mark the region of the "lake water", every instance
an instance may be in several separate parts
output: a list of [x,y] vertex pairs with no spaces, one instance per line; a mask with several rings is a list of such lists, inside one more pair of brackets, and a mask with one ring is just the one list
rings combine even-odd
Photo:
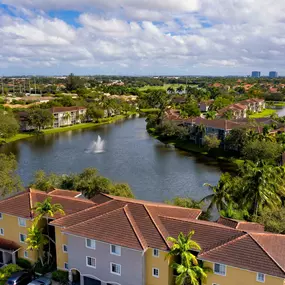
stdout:
[[[204,157],[195,156],[165,145],[147,134],[145,118],[134,118],[90,129],[72,131],[31,138],[27,140],[19,141],[3,146],[1,151],[5,153],[14,153],[19,163],[19,173],[26,186],[31,182],[35,171],[41,169],[45,171],[63,174],[80,172],[89,167],[96,167],[101,174],[115,181],[129,183],[134,193],[137,198],[155,201],[162,201],[178,196],[200,199],[211,192],[202,185],[205,183],[216,184],[222,171],[216,163]],[[103,153],[93,153],[92,148],[99,135],[105,141]]]

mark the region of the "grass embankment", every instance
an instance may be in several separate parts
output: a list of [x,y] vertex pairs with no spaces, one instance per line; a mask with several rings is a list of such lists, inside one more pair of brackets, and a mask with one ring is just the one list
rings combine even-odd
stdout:
[[271,101],[266,101],[267,105],[270,106],[281,107],[285,107],[285,102]]
[[[11,138],[6,140],[7,141],[2,140],[3,143],[8,143],[32,137],[37,135],[41,135],[57,133],[75,130],[90,128],[98,126],[115,122],[126,117],[125,115],[119,115],[109,118],[99,119],[99,122],[95,123],[86,123],[78,124],[70,126],[57,128],[51,129],[42,130],[41,133],[34,132],[28,133],[20,133],[15,136]],[[131,113],[127,115],[132,115]],[[0,142],[1,144],[1,139]]]
[[260,118],[269,117],[277,112],[275,111],[277,110],[268,109],[263,110],[262,112],[253,114],[248,117],[252,118]]

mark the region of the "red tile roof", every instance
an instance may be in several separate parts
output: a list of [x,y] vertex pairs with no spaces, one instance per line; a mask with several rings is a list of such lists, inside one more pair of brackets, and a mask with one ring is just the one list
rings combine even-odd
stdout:
[[221,216],[217,222],[217,223],[222,224],[229,227],[236,229],[242,230],[248,232],[264,232],[264,226],[260,224],[251,222],[241,221],[236,220],[222,217]]
[[[32,189],[28,189],[28,190],[17,194],[11,197],[4,200],[0,201],[0,212],[2,213],[25,218],[30,219],[34,218],[33,208],[37,202],[43,202],[46,198],[51,197],[52,199],[52,203],[60,203],[63,207],[66,215],[81,211],[87,208],[91,207],[95,205],[95,203],[91,201],[75,198],[64,196],[57,196],[50,193],[45,193],[45,192]],[[55,218],[59,218],[58,214]]]
[[49,195],[53,195],[67,197],[71,197],[75,198],[77,196],[81,195],[81,193],[77,191],[67,190],[59,189],[55,189],[53,190],[48,193]]
[[0,249],[11,251],[14,251],[20,248],[21,246],[14,242],[9,240],[3,239],[5,238],[0,238]]
[[68,112],[74,111],[85,110],[88,108],[84,107],[80,107],[75,106],[71,107],[53,107],[50,109],[52,113]]

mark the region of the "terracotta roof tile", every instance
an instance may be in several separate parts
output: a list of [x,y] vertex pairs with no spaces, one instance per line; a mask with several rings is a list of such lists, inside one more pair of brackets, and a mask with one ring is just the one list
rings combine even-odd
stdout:
[[14,242],[3,238],[0,238],[0,248],[5,250],[14,251],[20,248],[21,246]]
[[205,252],[198,255],[199,260],[200,259],[223,264],[249,270],[252,271],[280,277],[285,279],[285,273],[276,263],[262,248],[249,234],[245,234],[241,236],[210,250]]
[[81,194],[80,192],[71,190],[55,189],[53,190],[47,194],[52,195],[67,197],[71,197],[75,198],[77,196]]
[[86,110],[86,107],[81,107],[74,106],[70,107],[53,107],[50,109],[52,113],[68,112],[74,111],[85,110]]
[[222,224],[229,227],[241,230],[248,232],[264,232],[264,226],[260,224],[251,222],[241,221],[230,219],[228,218],[220,217],[217,223]]

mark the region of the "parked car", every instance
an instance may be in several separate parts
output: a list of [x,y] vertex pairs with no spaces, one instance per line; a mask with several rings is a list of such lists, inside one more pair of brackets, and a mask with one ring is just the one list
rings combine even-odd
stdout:
[[50,279],[46,277],[40,277],[30,282],[28,285],[51,285],[52,282],[51,279]]
[[5,285],[26,285],[32,281],[33,280],[33,276],[31,272],[25,271],[20,271],[11,275],[9,279],[7,281]]

